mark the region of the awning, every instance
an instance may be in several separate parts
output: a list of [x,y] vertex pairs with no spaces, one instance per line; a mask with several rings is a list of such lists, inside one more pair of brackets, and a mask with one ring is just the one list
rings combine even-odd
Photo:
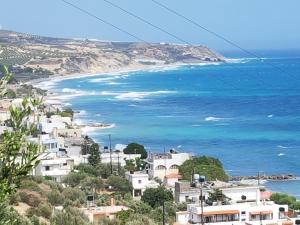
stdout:
[[251,215],[268,215],[273,213],[273,211],[253,211],[255,212],[250,212]]
[[221,211],[215,211],[205,212],[204,211],[203,216],[220,215],[228,215],[239,214],[239,210],[219,210]]

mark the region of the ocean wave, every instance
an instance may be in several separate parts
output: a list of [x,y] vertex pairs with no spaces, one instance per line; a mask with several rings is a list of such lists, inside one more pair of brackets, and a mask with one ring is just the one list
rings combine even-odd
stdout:
[[286,154],[284,153],[280,153],[276,156],[280,156],[278,157],[283,156]]
[[115,98],[119,100],[134,100],[136,101],[141,100],[146,97],[158,95],[165,94],[170,94],[177,93],[174,91],[154,91],[152,92],[130,92],[122,93],[116,96]]
[[226,118],[217,117],[209,116],[210,117],[206,117],[205,120],[206,121],[218,121],[226,119]]
[[190,126],[194,127],[198,127],[202,125],[199,124],[194,124]]
[[120,76],[111,76],[109,77],[94,78],[89,80],[88,81],[88,82],[92,83],[96,83],[111,82],[113,80],[120,78]]
[[284,149],[288,149],[289,147],[281,145],[277,145],[278,148]]
[[271,118],[275,115],[271,114],[266,117]]

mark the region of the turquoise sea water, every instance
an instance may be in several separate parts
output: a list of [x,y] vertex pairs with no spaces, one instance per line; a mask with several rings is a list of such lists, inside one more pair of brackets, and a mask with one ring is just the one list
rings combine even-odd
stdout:
[[[149,150],[156,151],[172,148],[192,152],[196,155],[209,155],[218,157],[222,162],[229,173],[235,175],[252,175],[261,172],[269,174],[291,173],[300,176],[300,170],[300,63],[300,52],[269,53],[263,60],[244,58],[238,58],[226,64],[199,66],[186,66],[175,69],[160,71],[144,71],[114,75],[101,75],[83,78],[66,80],[56,83],[53,89],[63,94],[66,102],[70,103],[74,109],[82,112],[76,116],[76,121],[114,123],[115,127],[111,129],[93,131],[90,135],[105,146],[107,143],[107,135],[112,133],[112,139],[114,144],[120,143],[137,142],[144,144]],[[273,190],[282,189],[286,186],[294,187],[288,193],[300,194],[300,181],[295,181],[292,186],[286,182],[268,183]]]

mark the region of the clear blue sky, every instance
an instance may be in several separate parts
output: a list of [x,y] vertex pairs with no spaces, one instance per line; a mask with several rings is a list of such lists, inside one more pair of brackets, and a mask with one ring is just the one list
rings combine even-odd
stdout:
[[[179,0],[158,0],[203,25],[248,49],[288,49],[295,48],[300,49],[300,0],[205,0],[191,0],[187,1]],[[35,34],[59,37],[78,37],[122,41],[136,41],[130,37],[66,5],[60,0],[9,0],[1,2],[0,24],[5,29]],[[157,6],[149,0],[109,0],[115,3],[188,41],[197,44],[204,44],[218,50],[229,49],[233,47],[205,32],[200,30]],[[114,8],[101,0],[68,0],[86,10],[150,42],[179,42],[163,33],[152,28]]]

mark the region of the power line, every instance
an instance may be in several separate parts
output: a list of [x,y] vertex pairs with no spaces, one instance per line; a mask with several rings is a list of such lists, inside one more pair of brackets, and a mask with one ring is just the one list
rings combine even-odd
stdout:
[[[218,38],[235,47],[257,59],[274,68],[275,68],[281,72],[286,73],[288,72],[286,71],[279,66],[271,64],[271,63],[264,61],[264,59],[260,56],[259,55],[252,52],[239,45],[220,34],[204,26],[193,20],[178,12],[164,4],[159,2],[156,0],[149,0],[151,1],[162,8],[163,8],[173,14],[181,18],[197,27],[209,33]],[[291,75],[294,75],[292,74],[288,73]]]
[[70,6],[82,12],[87,15],[96,19],[101,22],[114,28],[121,32],[126,34],[134,38],[139,41],[143,42],[147,42],[146,41],[131,33],[111,23],[97,16],[86,10],[81,8],[76,5],[65,0],[61,0],[61,1]]
[[146,24],[147,24],[160,31],[174,38],[179,41],[189,45],[193,45],[193,44],[181,38],[176,35],[175,35],[160,27],[150,22],[135,14],[127,10],[112,2],[108,0],[102,0],[105,2],[116,8],[117,8],[127,14],[141,21]]
[[[136,35],[133,34],[129,32],[124,29],[117,26],[111,23],[82,8],[70,2],[65,0],[61,0],[61,1],[70,6],[91,17],[96,19],[101,22],[110,26],[116,29],[121,32],[126,34],[142,42],[149,44],[152,44],[149,42],[144,40]],[[123,8],[107,0],[102,0],[113,6],[132,16],[149,25],[181,41],[190,45],[193,45],[187,41],[184,40],[160,27],[159,27],[148,21]],[[215,79],[217,79],[230,86],[234,89],[243,92],[244,90],[220,77],[219,77]],[[237,70],[238,71],[242,71],[240,72],[245,73],[245,71],[240,69],[229,63],[225,61],[224,63]],[[262,85],[262,80],[260,80]]]

